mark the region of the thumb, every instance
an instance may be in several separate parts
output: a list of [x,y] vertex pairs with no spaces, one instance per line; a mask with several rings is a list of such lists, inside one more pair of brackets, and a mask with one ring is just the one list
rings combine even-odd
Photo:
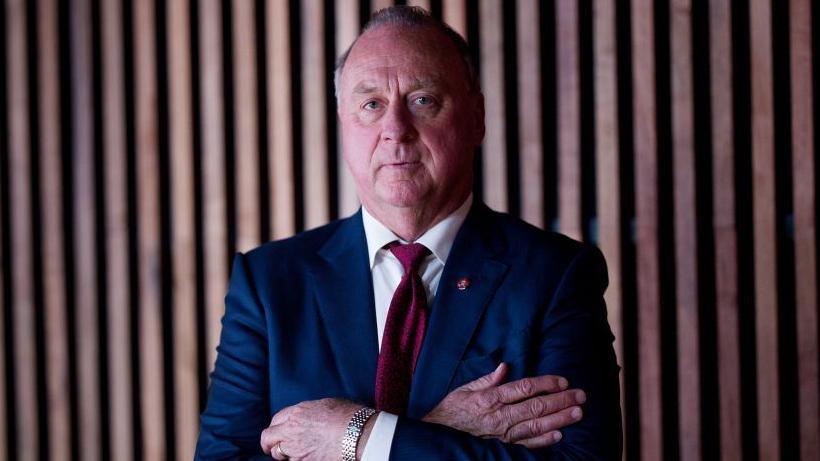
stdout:
[[478,391],[487,389],[498,386],[503,382],[508,370],[508,365],[502,361],[494,371],[462,386],[463,389],[473,391]]

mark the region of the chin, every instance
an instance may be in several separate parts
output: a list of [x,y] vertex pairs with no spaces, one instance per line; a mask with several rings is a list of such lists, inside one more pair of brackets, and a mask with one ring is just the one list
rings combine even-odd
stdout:
[[407,208],[419,206],[424,203],[425,194],[414,185],[410,186],[404,185],[390,187],[381,194],[380,194],[382,201],[394,207],[401,208]]

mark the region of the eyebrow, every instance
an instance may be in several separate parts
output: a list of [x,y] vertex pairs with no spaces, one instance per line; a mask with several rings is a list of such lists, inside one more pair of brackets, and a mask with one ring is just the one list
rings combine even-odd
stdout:
[[[440,79],[430,78],[423,78],[419,79],[416,79],[411,82],[406,92],[411,92],[423,88],[430,88],[437,89],[442,88],[445,86]],[[355,86],[352,91],[353,94],[366,95],[377,93],[381,90],[379,86],[366,81],[362,81]]]

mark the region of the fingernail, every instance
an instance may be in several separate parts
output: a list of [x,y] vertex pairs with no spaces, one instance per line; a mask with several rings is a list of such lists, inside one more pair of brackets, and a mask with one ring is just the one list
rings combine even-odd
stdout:
[[556,432],[553,434],[553,438],[556,443],[562,439],[562,433],[560,432]]
[[568,386],[568,382],[565,378],[561,377],[558,381],[559,388],[562,389],[562,390],[567,388]]
[[582,411],[580,408],[576,407],[571,411],[571,415],[573,419],[578,420],[580,419],[582,415]]
[[584,403],[586,400],[586,396],[584,392],[580,390],[575,393],[576,401],[579,403]]
[[497,372],[503,367],[504,363],[504,362],[501,362],[497,367],[494,372]]

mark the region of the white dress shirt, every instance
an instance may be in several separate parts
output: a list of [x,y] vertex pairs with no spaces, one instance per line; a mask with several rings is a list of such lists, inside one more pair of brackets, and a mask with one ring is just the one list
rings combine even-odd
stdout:
[[[387,244],[397,240],[403,244],[410,243],[400,238],[362,207],[362,215],[372,276],[379,349],[380,349],[388,311],[394,293],[404,273],[402,265],[393,253],[383,247]],[[427,294],[428,306],[432,305],[444,267],[456,236],[468,213],[472,202],[471,194],[458,209],[427,231],[414,242],[426,246],[431,252],[419,266],[419,273]],[[384,460],[388,458],[398,418],[397,416],[386,412],[379,412],[362,457],[362,461],[375,461]]]

